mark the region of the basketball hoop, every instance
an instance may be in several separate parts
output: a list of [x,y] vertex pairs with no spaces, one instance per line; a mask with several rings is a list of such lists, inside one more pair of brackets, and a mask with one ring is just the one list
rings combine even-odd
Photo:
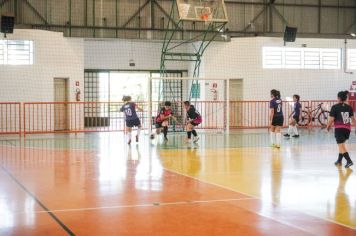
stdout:
[[199,16],[199,19],[205,22],[205,24],[208,24],[211,20],[211,11],[210,7],[209,7],[203,6],[205,7],[196,7],[197,16]]
[[201,20],[206,21],[210,20],[209,19],[209,14],[207,13],[205,13],[200,16]]

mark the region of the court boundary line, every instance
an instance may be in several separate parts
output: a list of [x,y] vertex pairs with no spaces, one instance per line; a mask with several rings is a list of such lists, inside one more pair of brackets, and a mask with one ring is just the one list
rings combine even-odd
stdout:
[[[125,205],[107,206],[97,207],[79,208],[59,209],[55,210],[51,210],[51,212],[64,212],[62,213],[70,212],[91,211],[101,210],[105,210],[127,208],[132,208],[151,207],[168,206],[181,205],[185,205],[202,204],[207,203],[226,202],[243,201],[252,200],[256,200],[256,199],[248,197],[248,198],[225,199],[207,200],[196,200],[188,201],[166,202],[157,202],[140,204],[132,205]],[[32,211],[31,213],[39,214],[42,213],[47,213],[46,209],[45,211]],[[19,214],[23,214],[30,213],[25,211],[23,212],[16,213]]]
[[[198,181],[207,184],[224,189],[229,190],[233,192],[245,195],[259,201],[263,202],[263,200],[259,197],[254,196],[240,191],[235,190],[229,187],[214,183],[209,182],[205,180],[201,180],[196,177],[190,176],[186,174],[180,173],[171,169],[163,168],[165,170],[169,172],[181,175]],[[322,220],[342,226],[352,230],[356,230],[356,227],[349,226],[342,223],[331,220],[332,219],[323,218],[319,216],[309,213],[302,212],[299,210],[291,208],[283,207],[281,207],[288,210],[295,211],[299,213],[311,216],[319,219]],[[258,215],[266,217],[276,221],[279,221],[279,220],[265,216],[253,211],[249,210],[247,211],[253,212]],[[277,205],[273,202],[269,202],[273,205],[275,206]],[[285,223],[284,221],[280,221],[281,222]],[[289,225],[289,223],[286,223],[287,224]]]
[[67,234],[71,236],[75,236],[74,232],[67,227],[52,211],[48,208],[37,198],[35,194],[34,194],[25,187],[2,163],[0,163],[0,167],[10,178],[11,179],[25,192],[33,198],[38,205],[46,211],[49,215],[63,230],[67,232]]

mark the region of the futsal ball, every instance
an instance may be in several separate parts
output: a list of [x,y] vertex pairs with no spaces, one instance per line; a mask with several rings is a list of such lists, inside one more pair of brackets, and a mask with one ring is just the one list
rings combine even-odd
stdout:
[[151,134],[150,138],[153,139],[155,138],[154,134]]

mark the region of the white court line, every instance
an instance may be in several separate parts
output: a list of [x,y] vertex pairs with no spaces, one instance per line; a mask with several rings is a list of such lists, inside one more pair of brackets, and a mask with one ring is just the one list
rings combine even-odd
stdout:
[[[193,179],[203,183],[218,187],[224,189],[229,190],[236,193],[242,194],[247,196],[251,199],[258,200],[262,202],[266,202],[267,201],[261,199],[261,198],[239,191],[236,190],[229,187],[225,186],[199,179],[196,177],[190,176],[186,174],[180,173],[176,171],[165,168],[163,168],[164,170]],[[280,209],[284,209],[298,212],[302,214],[308,215],[322,220],[349,228],[349,229],[356,230],[356,227],[355,227],[338,222],[331,219],[320,217],[322,216],[315,215],[311,213],[306,212],[302,212],[301,210],[290,208],[284,207],[280,207]],[[246,210],[252,212],[256,214],[270,219],[284,224],[292,226],[298,229],[300,229],[296,226],[290,225],[290,223],[286,222],[276,219],[272,218],[272,217],[261,214],[259,212],[245,209]],[[269,202],[273,205],[277,206],[274,202]]]
[[[50,213],[63,212],[69,212],[90,211],[100,210],[111,209],[130,208],[151,207],[165,206],[178,205],[201,204],[206,203],[227,202],[239,201],[252,200],[256,200],[253,198],[249,197],[245,198],[227,199],[205,200],[180,201],[176,202],[165,202],[161,203],[159,202],[155,203],[151,203],[132,205],[118,205],[114,206],[83,208],[61,209],[45,211],[29,211],[19,212],[16,214],[39,213],[45,213],[52,212]],[[0,215],[2,215],[1,212]]]

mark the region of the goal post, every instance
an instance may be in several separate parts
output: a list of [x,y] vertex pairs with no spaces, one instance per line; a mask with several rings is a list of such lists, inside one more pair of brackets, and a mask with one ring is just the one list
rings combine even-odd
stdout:
[[201,115],[204,122],[196,128],[208,131],[225,132],[229,132],[230,126],[230,116],[229,87],[229,79],[215,78],[201,78],[179,77],[152,77],[149,78],[148,93],[148,116],[150,119],[149,128],[150,132],[154,127],[154,117],[156,117],[163,106],[165,101],[170,101],[172,104],[172,110],[178,121],[177,123],[173,122],[170,123],[170,130],[175,131],[184,131],[184,127],[186,122],[186,112],[183,105],[184,101],[190,101]]

